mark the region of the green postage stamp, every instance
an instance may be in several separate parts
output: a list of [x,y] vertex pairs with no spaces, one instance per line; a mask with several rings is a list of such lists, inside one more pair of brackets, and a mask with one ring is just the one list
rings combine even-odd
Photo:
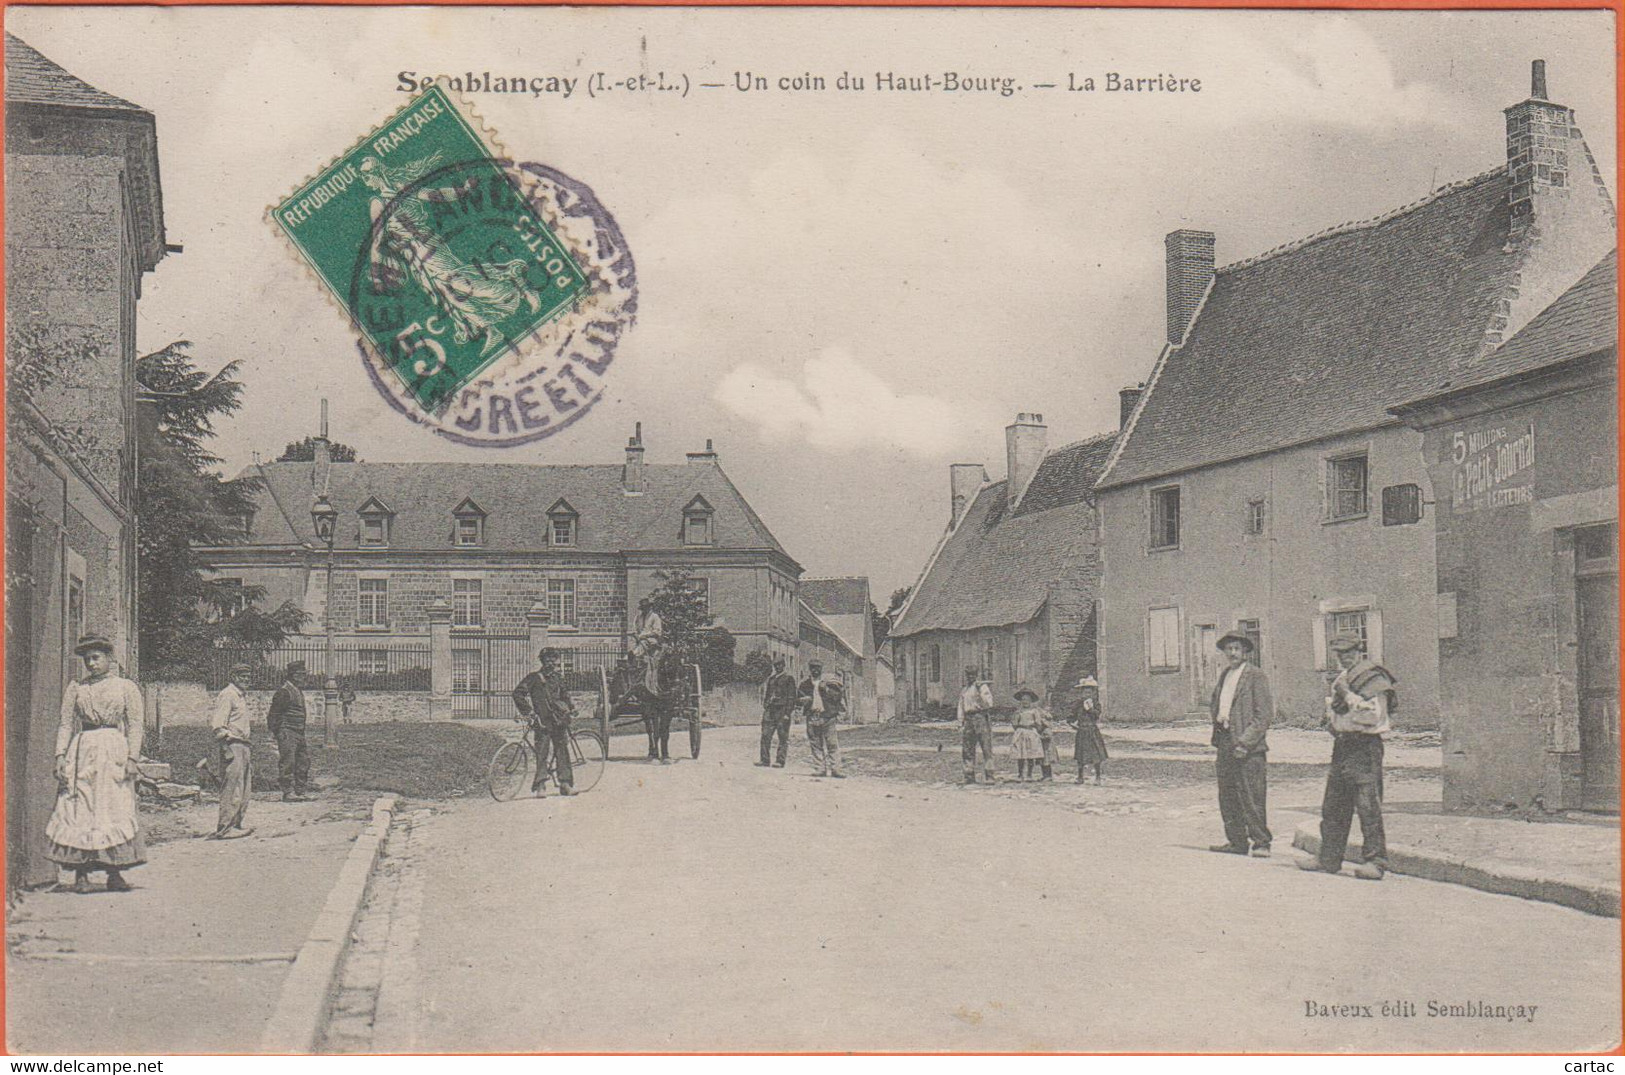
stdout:
[[376,363],[397,378],[405,396],[431,415],[446,410],[482,372],[539,329],[571,312],[592,287],[576,256],[560,242],[521,187],[516,167],[495,157],[438,84],[423,93],[272,209],[273,220],[349,315]]

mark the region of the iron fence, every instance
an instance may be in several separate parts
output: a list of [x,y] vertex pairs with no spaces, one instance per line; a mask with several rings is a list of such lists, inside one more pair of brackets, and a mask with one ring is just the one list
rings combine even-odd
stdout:
[[208,686],[211,691],[224,688],[230,669],[239,663],[250,667],[250,689],[271,690],[280,685],[287,665],[301,660],[314,686],[320,686],[330,676],[336,680],[340,690],[365,691],[427,691],[431,689],[431,656],[428,641],[381,640],[375,645],[357,645],[349,640],[334,646],[329,669],[325,639],[291,639],[269,650],[240,647],[218,647],[210,652]]

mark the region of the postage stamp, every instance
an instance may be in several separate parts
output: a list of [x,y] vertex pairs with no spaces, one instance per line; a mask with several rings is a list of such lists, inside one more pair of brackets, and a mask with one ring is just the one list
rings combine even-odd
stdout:
[[[520,167],[496,155],[439,85],[433,85],[272,209],[273,220],[352,321],[376,385],[407,415],[486,444],[546,435],[564,424],[554,416],[580,410],[595,399],[593,387],[581,374],[536,358],[554,344],[571,341],[602,320],[584,309],[590,296],[608,292],[584,254],[615,242],[600,242],[599,226],[576,248],[548,220],[596,199],[578,185],[540,166]],[[595,326],[599,335],[625,327],[625,299],[612,304],[623,316]],[[511,396],[487,399],[480,390],[518,379]],[[587,363],[591,355],[580,356],[586,374],[602,374]]]

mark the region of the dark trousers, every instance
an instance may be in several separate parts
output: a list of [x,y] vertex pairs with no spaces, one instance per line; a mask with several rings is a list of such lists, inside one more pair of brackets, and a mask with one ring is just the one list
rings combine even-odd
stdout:
[[279,787],[284,794],[304,794],[310,787],[310,764],[305,724],[290,725],[285,723],[280,725],[276,733],[278,761]]
[[792,718],[790,713],[778,714],[767,710],[763,716],[761,725],[760,764],[769,765],[774,737],[778,738],[776,765],[784,766],[787,760],[788,738],[790,733]]
[[1221,728],[1215,744],[1218,751],[1216,766],[1219,804],[1227,841],[1234,847],[1270,847],[1272,836],[1266,822],[1267,798],[1267,754],[1259,751],[1239,759],[1234,756],[1234,743],[1228,731]]
[[1358,814],[1363,838],[1362,861],[1386,867],[1386,844],[1381,808],[1383,786],[1382,773],[1384,746],[1380,736],[1366,733],[1338,733],[1336,737],[1322,806],[1319,862],[1329,870],[1341,868],[1354,814]]
[[966,778],[974,777],[977,749],[981,749],[984,774],[991,777],[993,770],[993,737],[990,717],[983,713],[967,713],[964,717],[962,727],[962,752],[963,770]]
[[550,759],[556,758],[557,781],[560,788],[573,788],[573,771],[568,724],[544,725],[532,722],[532,735],[535,745],[537,760],[536,774],[533,783],[533,789],[542,789],[546,783]]

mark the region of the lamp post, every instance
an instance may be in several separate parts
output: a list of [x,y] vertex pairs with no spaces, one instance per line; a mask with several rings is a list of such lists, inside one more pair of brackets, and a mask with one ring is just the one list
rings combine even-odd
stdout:
[[327,552],[326,593],[324,604],[325,645],[324,650],[323,746],[331,748],[337,746],[337,730],[333,715],[338,703],[338,687],[334,672],[334,628],[331,606],[332,602],[336,527],[338,512],[329,502],[325,494],[320,494],[311,509],[311,517],[317,538],[325,544]]

